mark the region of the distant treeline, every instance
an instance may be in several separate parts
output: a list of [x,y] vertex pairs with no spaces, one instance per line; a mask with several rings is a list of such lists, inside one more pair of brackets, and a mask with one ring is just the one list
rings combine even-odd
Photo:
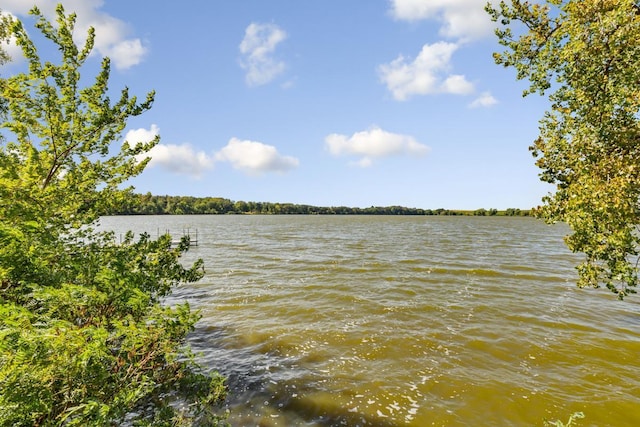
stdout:
[[410,208],[399,206],[375,207],[362,208],[341,206],[333,207],[321,207],[288,203],[258,202],[233,201],[228,199],[216,197],[164,196],[159,196],[148,194],[132,194],[118,210],[108,213],[112,215],[172,215],[195,214],[268,214],[339,215],[442,215],[455,216],[459,215],[474,216],[529,216],[531,211],[512,208],[506,210],[488,209],[467,210],[429,209]]

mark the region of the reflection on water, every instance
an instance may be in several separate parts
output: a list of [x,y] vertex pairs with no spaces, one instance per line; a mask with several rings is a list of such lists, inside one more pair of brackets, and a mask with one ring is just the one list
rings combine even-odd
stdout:
[[572,412],[583,411],[587,416],[580,425],[609,426],[640,426],[640,380],[637,374],[640,345],[640,306],[637,296],[621,303],[605,290],[577,290],[574,266],[580,258],[568,252],[561,239],[568,230],[561,226],[548,226],[531,218],[310,216],[180,216],[172,217],[106,217],[102,226],[120,232],[129,229],[154,235],[158,230],[198,229],[200,243],[186,257],[204,259],[207,273],[203,281],[178,288],[173,298],[186,299],[204,315],[190,341],[205,365],[229,376],[231,421],[234,426],[496,426],[542,425],[544,420],[567,419]]

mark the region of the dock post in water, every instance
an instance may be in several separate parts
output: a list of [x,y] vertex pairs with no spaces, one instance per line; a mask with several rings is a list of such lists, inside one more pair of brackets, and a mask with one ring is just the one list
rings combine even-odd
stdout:
[[[183,229],[182,233],[182,237],[186,237],[185,236],[189,237],[189,245],[192,246],[198,246],[199,241],[198,240],[198,229],[195,229],[195,235],[192,235],[191,230],[192,229],[186,228],[188,229]],[[172,240],[171,244],[173,245],[171,246],[176,246],[180,243],[181,239],[176,239],[178,240]],[[169,229],[167,229],[166,231],[165,229],[165,234],[172,235]],[[158,227],[158,237],[160,236],[159,229]]]

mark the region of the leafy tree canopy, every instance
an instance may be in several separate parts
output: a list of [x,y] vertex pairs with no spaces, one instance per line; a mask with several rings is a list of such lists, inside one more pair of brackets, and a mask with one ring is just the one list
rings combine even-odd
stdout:
[[135,159],[158,142],[140,144],[135,141],[119,143],[128,118],[143,113],[153,105],[153,91],[140,101],[125,88],[113,102],[109,95],[110,62],[106,57],[91,86],[82,87],[80,73],[94,46],[94,30],[90,29],[82,49],[73,42],[75,18],[58,5],[56,24],[47,21],[36,7],[30,13],[36,17],[36,27],[61,55],[59,64],[41,60],[36,46],[19,20],[2,20],[0,37],[14,36],[28,63],[28,71],[0,79],[1,120],[0,171],[0,425],[24,426],[41,425],[159,425],[218,424],[212,405],[224,395],[223,378],[205,373],[196,365],[184,341],[198,319],[186,303],[169,308],[160,304],[176,284],[198,280],[203,273],[201,260],[186,268],[179,259],[188,246],[187,240],[175,248],[167,235],[153,241],[147,234],[137,237],[130,234],[118,245],[111,234],[96,230],[95,221],[101,214],[119,205],[129,191],[120,189],[125,180],[141,172],[146,164]]
[[501,26],[495,33],[506,51],[494,54],[496,63],[516,69],[518,79],[527,79],[531,84],[524,94],[549,94],[550,108],[540,121],[540,134],[531,148],[541,170],[541,179],[556,186],[556,191],[545,198],[537,213],[548,221],[565,221],[574,232],[565,239],[571,250],[585,254],[585,261],[578,266],[579,286],[599,287],[602,283],[621,298],[635,292],[638,280],[640,172],[640,43],[640,8],[637,0],[548,0],[537,2],[514,0],[493,7],[489,4],[486,9]]

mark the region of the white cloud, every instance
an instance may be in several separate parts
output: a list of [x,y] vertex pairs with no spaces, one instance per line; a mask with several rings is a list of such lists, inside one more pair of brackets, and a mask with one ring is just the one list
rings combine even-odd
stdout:
[[213,168],[214,163],[214,159],[202,151],[195,151],[193,147],[189,144],[182,144],[178,145],[172,144],[159,144],[152,148],[148,155],[151,157],[149,167],[158,166],[177,174],[190,176],[194,178],[200,178],[204,172]]
[[276,60],[273,55],[277,46],[286,39],[287,35],[281,28],[274,24],[266,24],[252,23],[246,28],[244,38],[239,47],[242,56],[240,62],[241,67],[246,70],[246,83],[250,86],[256,86],[268,83],[280,74],[287,68],[284,62]]
[[483,92],[480,96],[469,104],[469,108],[478,108],[482,107],[487,108],[492,106],[498,103],[498,100],[492,96],[490,92]]
[[159,129],[157,125],[152,124],[150,129],[141,128],[128,131],[125,136],[125,141],[127,141],[131,147],[135,147],[137,145],[141,143],[147,143],[151,141],[159,135]]
[[446,75],[447,71],[451,68],[450,64],[451,56],[459,46],[455,43],[438,42],[433,44],[425,44],[416,59],[411,62],[402,56],[387,64],[380,65],[378,69],[380,77],[397,100],[405,100],[414,95],[423,95],[439,93],[468,94],[474,91],[473,85],[462,75]]
[[232,138],[225,147],[215,154],[215,161],[229,162],[233,168],[240,170],[251,175],[258,175],[263,173],[272,172],[283,173],[296,168],[299,164],[299,160],[293,157],[280,155],[275,147],[259,142]]
[[[147,47],[143,43],[140,39],[131,39],[119,40],[112,43],[103,43],[102,40],[97,38],[96,47],[101,54],[110,58],[117,69],[127,69],[142,62],[148,51]],[[100,34],[104,34],[110,29],[106,29]],[[96,32],[97,34],[98,29],[96,27]]]
[[353,164],[363,167],[367,167],[373,165],[373,159],[382,158],[399,155],[409,155],[422,156],[428,153],[429,147],[416,141],[413,137],[407,135],[391,133],[383,130],[377,127],[373,127],[366,131],[357,132],[349,137],[345,135],[337,134],[330,134],[325,139],[326,146],[330,153],[335,156],[358,156],[361,158]]
[[474,92],[474,88],[473,84],[466,80],[465,76],[461,75],[451,75],[446,78],[441,87],[443,92],[453,94],[466,95]]
[[53,13],[55,9],[56,1],[40,1],[10,0],[3,0],[2,5],[2,10],[6,12],[10,12],[15,15],[27,15],[28,11],[36,4],[43,12],[49,12]]
[[[77,43],[84,43],[88,28],[94,26],[96,35],[94,48],[99,54],[110,57],[114,66],[118,69],[127,69],[141,62],[149,50],[139,38],[129,38],[130,28],[126,23],[100,10],[104,2],[103,0],[67,0],[64,4],[66,13],[76,12],[77,17],[75,35]],[[48,19],[55,21],[55,8],[59,0],[36,0],[32,1],[16,0],[4,0],[2,7],[4,11],[10,12],[18,16],[26,16],[35,3]]]
[[415,21],[427,19],[433,19],[441,21],[440,34],[445,37],[467,40],[480,38],[491,34],[494,26],[484,8],[487,1],[477,0],[391,0],[391,13],[393,17],[399,20]]
[[[15,43],[15,37],[11,36],[8,41],[0,40],[0,47],[9,57],[13,62],[22,62],[24,59],[21,48]],[[0,16],[1,18],[7,17],[12,20],[17,18],[15,15],[6,11],[1,11]]]
[[[172,173],[190,176],[194,178],[200,178],[204,172],[213,168],[214,162],[214,158],[202,151],[195,151],[193,147],[189,144],[157,144],[148,152],[138,156],[138,160],[142,160],[149,157],[150,161],[147,167],[153,167],[157,166],[167,170]],[[132,130],[126,133],[125,140],[132,146],[142,143],[151,142],[159,133],[159,129],[154,123],[149,130],[143,128]]]

